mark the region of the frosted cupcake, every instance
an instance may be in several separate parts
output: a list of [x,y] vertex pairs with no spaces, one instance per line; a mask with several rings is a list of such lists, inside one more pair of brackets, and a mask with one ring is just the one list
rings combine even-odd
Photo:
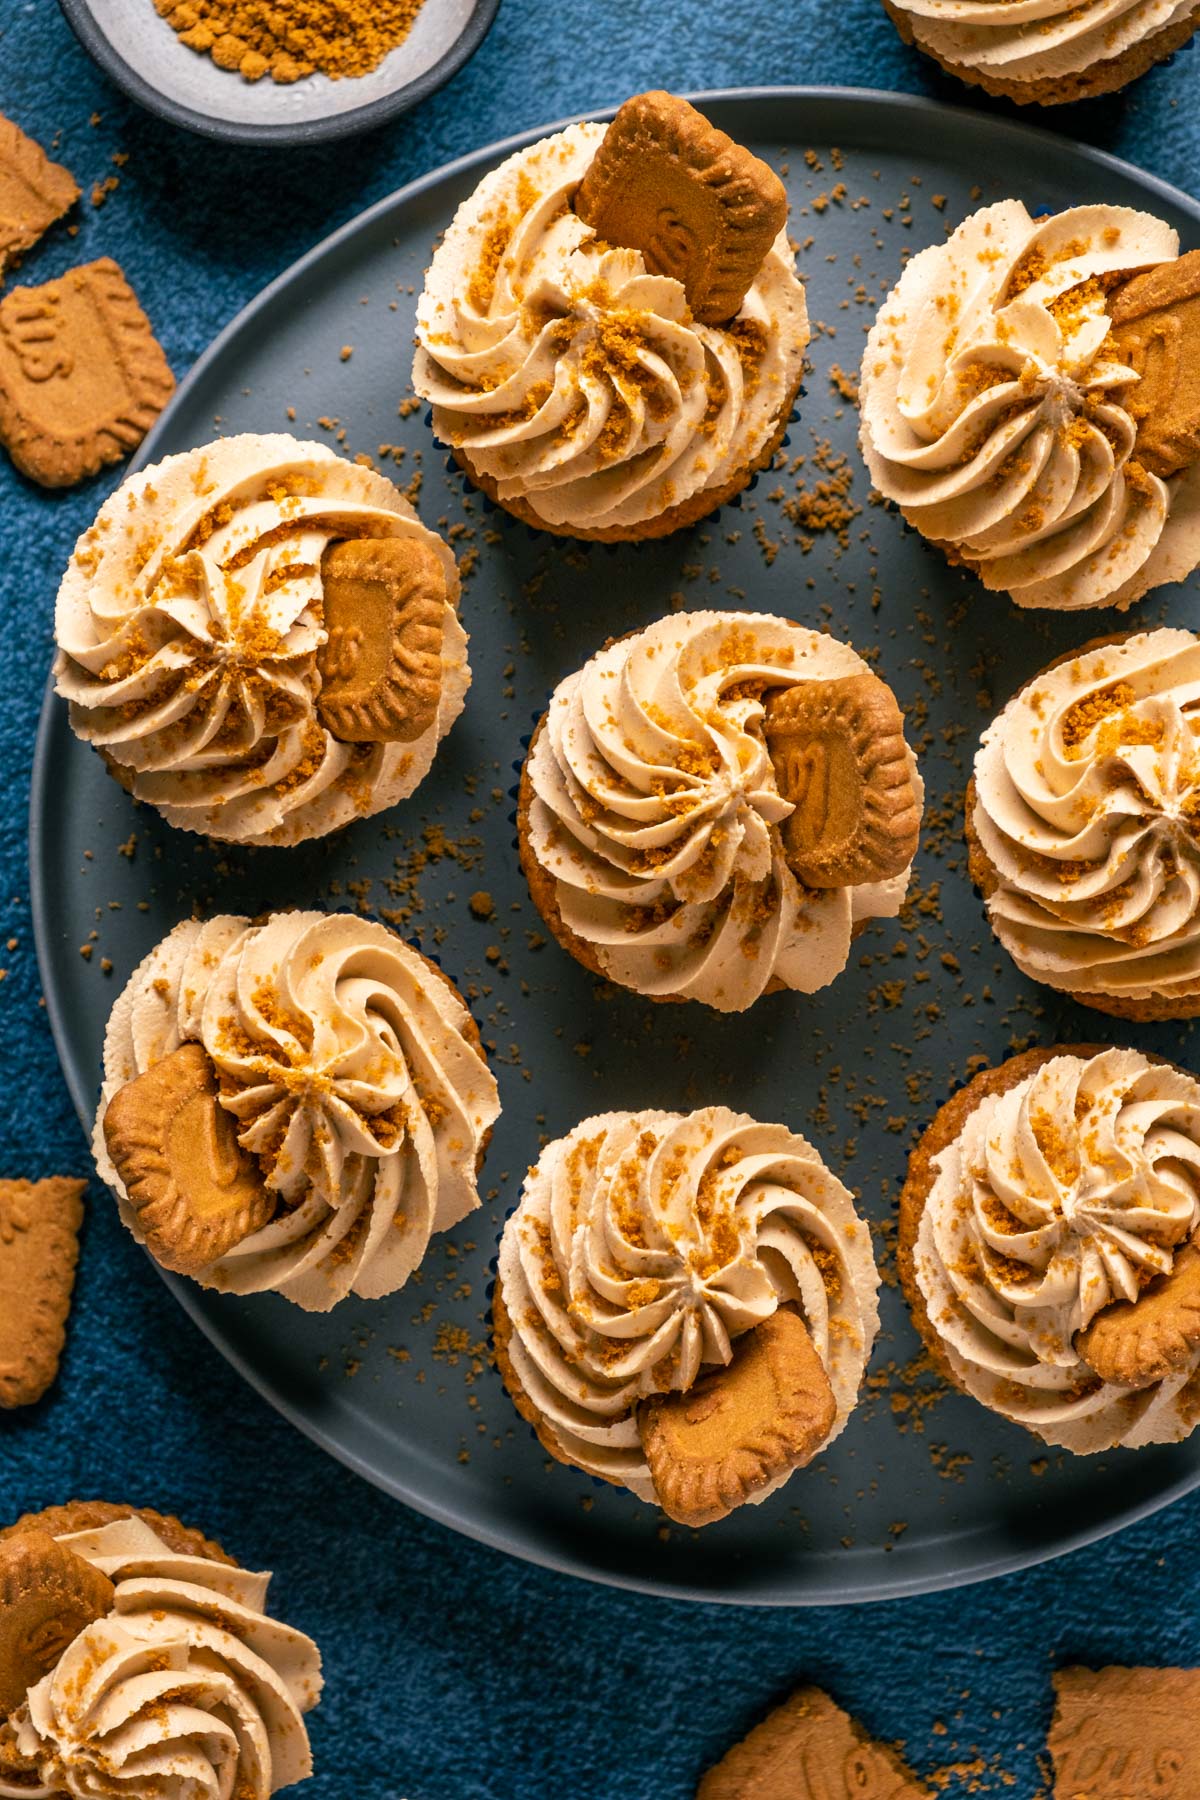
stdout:
[[1200,1012],[1200,638],[1187,630],[1166,628],[1097,644],[1048,668],[1019,692],[984,734],[968,799],[967,830],[973,878],[984,894],[992,927],[1023,973],[1103,1012],[1138,1020],[1196,1017]]
[[1151,215],[1116,206],[1084,206],[1035,221],[1019,201],[1006,201],[971,214],[948,240],[914,256],[877,317],[863,359],[860,385],[861,445],[874,485],[918,531],[994,590],[1029,608],[1126,607],[1156,585],[1183,579],[1200,561],[1200,385],[1192,373],[1200,346],[1200,254],[1180,258],[1177,233]]
[[943,1107],[913,1153],[900,1207],[899,1264],[904,1289],[922,1336],[942,1369],[966,1393],[1050,1443],[1081,1454],[1184,1439],[1200,1419],[1200,1088],[1194,1076],[1132,1050],[1062,1047],[1032,1051],[980,1074]]
[[494,1303],[497,1361],[515,1403],[551,1455],[659,1505],[681,1524],[706,1525],[770,1494],[840,1435],[853,1409],[878,1326],[877,1277],[868,1227],[856,1214],[851,1196],[803,1137],[716,1106],[689,1113],[614,1112],[587,1120],[543,1150],[501,1239]]
[[512,514],[541,529],[577,538],[636,539],[661,536],[694,522],[732,497],[771,459],[783,436],[801,380],[809,329],[804,294],[786,236],[787,196],[779,177],[680,99],[654,92],[627,102],[611,125],[579,124],[516,153],[487,176],[461,208],[435,253],[418,309],[413,388],[433,406],[434,430],[475,482]]
[[126,479],[79,540],[58,593],[56,690],[69,701],[72,729],[97,748],[120,783],[177,827],[242,844],[292,844],[391,807],[413,791],[428,771],[439,743],[461,711],[470,679],[465,634],[457,618],[459,578],[451,549],[423,525],[391,481],[316,444],[279,434],[235,436],[165,460]]
[[559,686],[532,740],[521,777],[518,808],[519,853],[533,898],[556,939],[588,970],[657,1001],[694,999],[725,1012],[742,1011],[767,991],[815,992],[834,980],[847,963],[852,936],[872,919],[896,916],[904,898],[917,845],[923,791],[895,697],[849,646],[783,619],[759,613],[677,613],[609,645]]
[[1192,0],[1048,0],[1014,5],[1013,0],[884,0],[885,8],[903,37],[960,80],[1022,104],[1056,105],[1117,91],[1188,42],[1200,16]]
[[179,1800],[194,1795],[264,1800],[312,1774],[312,1761],[304,1715],[318,1703],[322,1683],[319,1653],[313,1641],[265,1612],[270,1576],[242,1570],[217,1546],[172,1518],[122,1505],[78,1502],[27,1516],[0,1536],[0,1796],[54,1795],[63,1800],[93,1800],[102,1795]]
[[476,1027],[457,989],[436,967],[381,925],[354,915],[293,912],[257,924],[229,914],[180,924],[138,967],[112,1010],[105,1041],[103,1086],[93,1139],[97,1167],[117,1193],[124,1222],[162,1266],[229,1293],[277,1292],[308,1311],[326,1312],[350,1293],[372,1300],[397,1291],[421,1262],[433,1234],[448,1230],[479,1205],[477,1174],[500,1103]]

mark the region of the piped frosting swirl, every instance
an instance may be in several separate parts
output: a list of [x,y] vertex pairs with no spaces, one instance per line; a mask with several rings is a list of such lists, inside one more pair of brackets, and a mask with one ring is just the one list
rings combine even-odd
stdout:
[[1193,9],[1191,0],[1034,0],[892,0],[897,12],[905,19],[917,46],[957,72],[973,74],[987,84],[1002,83],[1020,88],[1062,84],[1115,63],[1183,21]]
[[946,242],[924,250],[910,261],[872,328],[860,373],[861,445],[875,486],[919,532],[974,569],[987,589],[1007,592],[1021,606],[1066,609],[1128,605],[1154,585],[1181,579],[1200,561],[1200,480],[1194,468],[1166,481],[1146,470],[1133,456],[1137,427],[1124,403],[1137,376],[1117,359],[1109,337],[1108,295],[1123,274],[1178,257],[1177,232],[1148,214],[1117,206],[1083,206],[1035,221],[1020,202],[1007,200],[970,215]]
[[[203,1273],[204,1284],[239,1293],[278,1291],[308,1311],[326,1311],[349,1293],[376,1299],[399,1289],[421,1261],[432,1234],[450,1229],[478,1205],[477,1166],[487,1134],[499,1113],[498,1093],[466,1007],[448,980],[383,925],[351,915],[297,912],[276,915],[260,926],[232,914],[180,924],[138,967],[113,1009],[105,1041],[105,1079],[93,1142],[99,1171],[121,1196],[120,1180],[104,1146],[103,1115],[114,1091],[188,1041],[201,1042],[217,1069],[222,1104],[237,1122],[238,1142],[256,1157],[279,1207],[274,1218]],[[122,1214],[134,1230],[135,1217],[126,1203]]]
[[849,1418],[878,1327],[877,1278],[868,1227],[856,1214],[851,1196],[802,1136],[720,1106],[683,1114],[647,1111],[598,1115],[547,1147],[527,1178],[519,1207],[505,1228],[498,1263],[499,1282],[513,1330],[508,1349],[517,1378],[572,1462],[651,1501],[655,1493],[638,1437],[636,1402],[657,1392],[687,1391],[704,1370],[729,1363],[735,1340],[789,1301],[798,1305],[833,1389],[837,1412],[830,1443]]
[[1077,1354],[1075,1340],[1103,1308],[1116,1301],[1136,1301],[1144,1283],[1171,1270],[1176,1252],[1200,1227],[1200,1084],[1190,1075],[1131,1050],[1113,1049],[1089,1058],[1068,1054],[1055,1057],[1004,1094],[987,1094],[974,1109],[959,1137],[936,1159],[937,1175],[920,1220],[914,1258],[916,1280],[955,1376],[976,1399],[1053,1443],[1081,1453],[1181,1439],[1200,1415],[1195,1383],[1200,1351],[1184,1369],[1134,1391],[1102,1381]]
[[501,501],[519,497],[550,527],[593,531],[634,527],[712,490],[714,496],[769,445],[800,381],[809,331],[804,294],[784,232],[769,252],[735,319],[721,327],[693,319],[680,281],[650,273],[640,252],[603,244],[571,209],[572,198],[605,135],[603,125],[579,124],[513,155],[487,176],[460,209],[435,254],[418,309],[413,388],[433,405],[435,431],[495,483]]
[[263,1800],[313,1773],[304,1714],[318,1703],[321,1687],[320,1656],[312,1640],[264,1613],[270,1577],[170,1549],[142,1519],[129,1518],[88,1531],[67,1534],[59,1541],[106,1574],[116,1587],[112,1611],[75,1637],[9,1722],[0,1770],[0,1795],[16,1800],[64,1795],[73,1800]]
[[974,831],[997,879],[987,907],[996,933],[1026,975],[1065,991],[1133,999],[1177,997],[1200,991],[1200,638],[1186,630],[1164,628],[1083,652],[1040,675],[1013,699],[984,735],[975,766]]
[[[385,809],[410,794],[428,771],[439,743],[461,711],[470,679],[464,634],[454,609],[460,585],[453,553],[419,519],[391,481],[320,446],[279,434],[236,436],[169,458],[126,479],[77,543],[57,597],[55,687],[70,703],[72,728],[100,751],[121,783],[177,826],[238,843],[291,845]],[[335,538],[414,536],[438,554],[447,575],[442,688],[435,721],[419,738],[407,743],[351,744],[337,741],[318,716],[318,652],[323,642],[321,557]]]
[[762,730],[764,692],[798,682],[862,674],[867,666],[850,647],[769,614],[699,612],[673,615],[607,647],[558,687],[526,763],[530,803],[527,853],[553,878],[560,917],[612,980],[644,994],[697,999],[722,1011],[744,1010],[773,983],[808,994],[830,983],[846,964],[854,925],[899,912],[910,872],[890,880],[818,891],[802,888],[785,860],[779,827],[793,809],[782,797]]

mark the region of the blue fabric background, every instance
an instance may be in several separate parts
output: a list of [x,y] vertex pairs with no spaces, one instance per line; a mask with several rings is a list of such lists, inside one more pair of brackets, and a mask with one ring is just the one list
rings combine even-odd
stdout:
[[[879,1735],[901,1739],[924,1771],[979,1758],[972,1773],[949,1779],[949,1794],[1005,1792],[1029,1800],[1042,1789],[1037,1756],[1051,1712],[1049,1669],[1058,1660],[1200,1663],[1200,1496],[1104,1544],[1037,1571],[959,1593],[867,1609],[756,1613],[662,1603],[569,1582],[479,1548],[405,1511],[311,1448],[240,1382],[170,1300],[95,1189],[61,1384],[40,1408],[0,1419],[0,1518],[77,1494],[125,1498],[177,1511],[277,1575],[276,1606],[322,1643],[328,1696],[313,1724],[319,1774],[306,1792],[328,1800],[689,1800],[701,1770],[800,1678],[822,1680]],[[487,43],[454,82],[415,112],[362,141],[305,152],[225,151],[139,113],[97,74],[49,0],[0,0],[0,109],[61,155],[85,186],[118,172],[121,185],[100,211],[84,201],[74,241],[59,226],[24,265],[33,282],[102,253],[122,261],[179,375],[247,299],[316,240],[391,189],[460,153],[543,120],[612,104],[636,89],[801,82],[900,88],[966,105],[967,94],[902,47],[876,0],[726,0],[506,0]],[[109,484],[56,497],[27,486],[0,457],[0,591],[7,668],[0,711],[0,943],[16,938],[0,993],[0,1171],[33,1175],[87,1170],[90,1161],[59,1074],[39,995],[28,918],[25,825],[29,770],[59,570]],[[1042,122],[1120,153],[1195,193],[1200,185],[1194,50],[1120,97],[1050,114]]]

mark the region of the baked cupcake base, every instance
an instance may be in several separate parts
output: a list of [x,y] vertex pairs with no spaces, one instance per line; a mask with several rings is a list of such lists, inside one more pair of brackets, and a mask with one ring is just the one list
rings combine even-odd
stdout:
[[[531,896],[543,922],[561,947],[583,967],[598,978],[607,981],[612,979],[594,947],[575,933],[563,920],[557,897],[557,885],[555,876],[542,866],[533,852],[530,834],[530,812],[536,798],[530,773],[530,765],[535,747],[546,725],[547,715],[543,714],[532,735],[520,776],[517,809],[517,834],[519,863],[528,884]],[[687,997],[675,994],[652,994],[644,997],[656,1003],[684,1004]],[[782,983],[775,977],[763,991],[768,994],[782,990]],[[607,648],[614,640],[610,640],[602,648]]]
[[[1200,1017],[1200,983],[1171,997],[1157,996],[1125,997],[1055,986],[1039,980],[1039,985],[1050,987],[1050,991],[1064,994],[1082,1006],[1105,1015],[1139,1023],[1164,1022]],[[979,838],[974,819],[977,795],[976,781],[973,775],[967,786],[965,802],[965,837],[968,850],[968,871],[972,883],[984,901],[988,902],[1001,884],[1001,877]],[[1054,659],[1017,690],[1016,698],[1053,670],[1099,649],[1123,643],[1139,633],[1129,631],[1102,635]]]
[[[849,1192],[805,1139],[783,1126],[714,1105],[683,1114],[650,1110],[596,1114],[544,1148],[501,1235],[492,1300],[494,1360],[507,1392],[551,1459],[620,1488],[687,1528],[705,1527],[773,1494],[838,1436],[852,1416],[878,1326],[878,1273],[868,1232]],[[661,1246],[648,1274],[644,1244]],[[571,1208],[571,1231],[562,1232],[564,1203]],[[770,1165],[775,1180],[763,1188],[762,1169]]]
[[803,374],[789,393],[769,439],[755,459],[738,470],[719,488],[706,488],[680,504],[635,525],[603,528],[569,527],[548,522],[521,496],[501,499],[495,480],[477,469],[464,449],[455,449],[454,458],[473,484],[498,507],[535,530],[578,540],[614,543],[647,541],[671,535],[708,517],[743,491],[756,474],[768,466],[781,446],[802,388]]
[[918,50],[945,71],[967,85],[977,87],[994,96],[1010,99],[1018,104],[1049,106],[1074,102],[1116,92],[1180,49],[1200,26],[1200,5],[1184,18],[1169,24],[1120,55],[1098,62],[1081,71],[1029,81],[1009,80],[1002,76],[942,59],[917,38],[908,15],[891,0],[883,0],[884,7],[904,42]]
[[218,1545],[177,1518],[127,1503],[76,1500],[26,1515],[0,1534],[2,1641],[0,1645],[0,1791],[50,1795],[225,1793],[268,1798],[313,1775],[311,1740],[303,1717],[319,1703],[323,1684],[319,1649],[310,1638],[266,1610],[270,1574],[246,1572]]
[[55,1537],[97,1529],[127,1518],[141,1519],[168,1548],[183,1556],[197,1556],[232,1567],[238,1566],[223,1548],[171,1515],[163,1515],[151,1509],[101,1501],[73,1501],[23,1515],[8,1527],[0,1530],[0,1539],[6,1539],[27,1531],[41,1530]]
[[[221,1292],[276,1292],[308,1311],[327,1312],[353,1291],[370,1300],[398,1291],[423,1260],[433,1233],[453,1228],[479,1206],[478,1180],[500,1104],[478,1024],[452,979],[427,956],[381,924],[352,914],[287,910],[254,920],[227,914],[181,922],[134,970],[112,1010],[105,1038],[106,1073],[92,1138],[97,1167],[114,1191],[123,1223],[161,1266]],[[288,1073],[303,1064],[312,1131],[356,1158],[343,1169],[335,1157],[305,1168],[283,1192],[271,1149],[293,1129],[298,1092]],[[278,1133],[270,1144],[247,1133],[239,1095],[266,1086]],[[312,1047],[325,1027],[355,1051],[332,1081],[322,1075]],[[418,1147],[420,1175],[387,1164],[403,1135]],[[268,1013],[245,1011],[236,996],[244,977],[247,992],[264,988]],[[130,1023],[140,1009],[153,1015],[160,1036],[137,1035]],[[292,1033],[285,1053],[271,1035],[282,1012]],[[371,1020],[375,1005],[392,1020],[390,1041]],[[184,1107],[193,1109],[187,1137],[172,1123]],[[223,985],[220,1003],[210,1007],[214,984]],[[421,1112],[411,1099],[415,1079]]]
[[932,1321],[915,1272],[915,1249],[922,1216],[938,1175],[934,1160],[960,1136],[969,1118],[985,1099],[1009,1092],[1048,1063],[1062,1056],[1093,1057],[1110,1047],[1102,1045],[1057,1044],[1048,1048],[1035,1048],[1011,1058],[999,1066],[983,1070],[942,1105],[910,1155],[907,1176],[899,1199],[897,1263],[902,1289],[921,1338],[939,1372],[960,1392],[970,1392],[956,1375]]
[[[529,770],[534,748],[546,724],[547,715],[543,714],[532,735],[520,775],[516,820],[519,863],[528,884],[531,896],[544,923],[561,947],[588,971],[604,981],[614,980],[604,967],[594,947],[574,933],[563,919],[557,898],[556,878],[538,862],[530,842],[530,813],[535,795]],[[676,994],[650,994],[641,996],[656,1003],[687,1004],[690,997]],[[788,990],[778,976],[773,976],[762,991],[761,997]],[[856,941],[869,927],[871,920],[861,920],[851,926],[851,942]],[[607,649],[616,640],[609,640],[601,649]]]
[[[163,458],[126,479],[78,542],[58,587],[54,686],[69,705],[73,733],[96,748],[121,788],[151,806],[170,827],[221,842],[280,847],[312,840],[395,806],[415,791],[460,712],[471,681],[466,636],[458,616],[461,581],[452,549],[424,526],[394,483],[320,445],[282,433],[242,433]],[[165,689],[139,690],[145,644],[159,645],[182,682],[164,724]],[[170,609],[178,598],[169,572],[184,552],[193,566],[184,585],[201,622],[189,636]],[[230,569],[249,569],[235,617],[225,618],[215,600]],[[142,568],[123,521],[132,514],[160,560]],[[196,637],[210,629],[228,649],[208,671]],[[348,663],[337,651],[347,631],[358,633],[364,655]],[[207,498],[209,525],[194,543],[196,493]],[[325,630],[314,634],[311,603],[316,595]],[[92,668],[97,644],[108,644],[103,671]],[[214,739],[209,713],[228,726]]]
[[[1181,1442],[1200,1421],[1200,1374],[1194,1365],[1200,1341],[1200,1230],[1176,1245],[1171,1272],[1142,1286],[1133,1303],[1110,1296],[1074,1336],[1074,1350],[1091,1383],[1103,1390],[1099,1432],[1080,1414],[1081,1436],[1072,1417],[1073,1441],[1062,1426],[1050,1430],[1037,1414],[1010,1413],[1002,1400],[977,1393],[955,1372],[954,1357],[930,1312],[917,1272],[924,1214],[944,1175],[936,1160],[962,1140],[979,1108],[1037,1080],[1043,1068],[1068,1057],[1086,1063],[1122,1052],[1107,1044],[1055,1044],[1030,1050],[976,1076],[940,1108],[911,1154],[898,1214],[898,1272],[910,1313],[932,1362],[950,1386],[1044,1442],[1085,1456],[1121,1447]],[[1155,1069],[1195,1085],[1195,1078],[1148,1050],[1131,1053],[1146,1074]],[[961,1310],[966,1318],[982,1318],[970,1301],[949,1297],[943,1319]],[[961,1179],[988,1181],[988,1175],[960,1168]],[[1012,1373],[1016,1401],[1025,1394],[1019,1376]],[[997,1377],[997,1391],[1004,1396],[1008,1384]],[[955,1206],[974,1204],[962,1194]],[[988,1155],[998,1146],[989,1136]]]

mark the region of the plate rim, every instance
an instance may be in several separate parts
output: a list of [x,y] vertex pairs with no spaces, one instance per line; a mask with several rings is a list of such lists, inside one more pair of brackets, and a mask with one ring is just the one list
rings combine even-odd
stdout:
[[59,6],[77,40],[107,78],[143,108],[172,125],[216,141],[260,146],[311,145],[371,130],[413,108],[451,79],[482,44],[498,12],[500,0],[473,0],[472,11],[462,32],[437,61],[416,77],[372,101],[326,117],[288,123],[260,124],[216,118],[168,97],[136,69],[116,49],[96,21],[93,0],[58,0]]
[[[743,1594],[674,1582],[669,1585],[628,1571],[587,1565],[542,1544],[511,1541],[501,1529],[409,1488],[404,1480],[376,1467],[295,1405],[271,1378],[252,1365],[209,1317],[188,1283],[166,1272],[147,1255],[147,1260],[195,1326],[254,1391],[313,1444],[368,1483],[434,1523],[517,1560],[569,1577],[677,1603],[779,1608],[866,1605],[949,1591],[1026,1570],[1085,1548],[1141,1522],[1200,1487],[1200,1465],[1114,1518],[1082,1526],[1046,1543],[1040,1541],[990,1556],[968,1570],[927,1571],[847,1591],[821,1584],[799,1594]],[[565,117],[509,136],[433,168],[368,206],[290,263],[229,320],[192,365],[124,471],[123,480],[153,460],[175,414],[241,330],[292,284],[349,240],[451,178],[488,165],[579,120],[608,120],[616,106]],[[1158,176],[1104,150],[1036,125],[966,110],[917,95],[856,87],[781,85],[690,90],[685,97],[698,104],[757,102],[838,103],[964,124],[1048,150],[1064,144],[1098,166],[1164,200],[1200,225],[1200,202]],[[41,989],[61,1071],[89,1147],[94,1100],[79,1070],[54,981],[47,894],[44,881],[48,775],[53,735],[64,724],[50,671],[44,692],[35,740],[28,810],[28,845],[31,917]],[[59,0],[64,9],[80,0]]]

